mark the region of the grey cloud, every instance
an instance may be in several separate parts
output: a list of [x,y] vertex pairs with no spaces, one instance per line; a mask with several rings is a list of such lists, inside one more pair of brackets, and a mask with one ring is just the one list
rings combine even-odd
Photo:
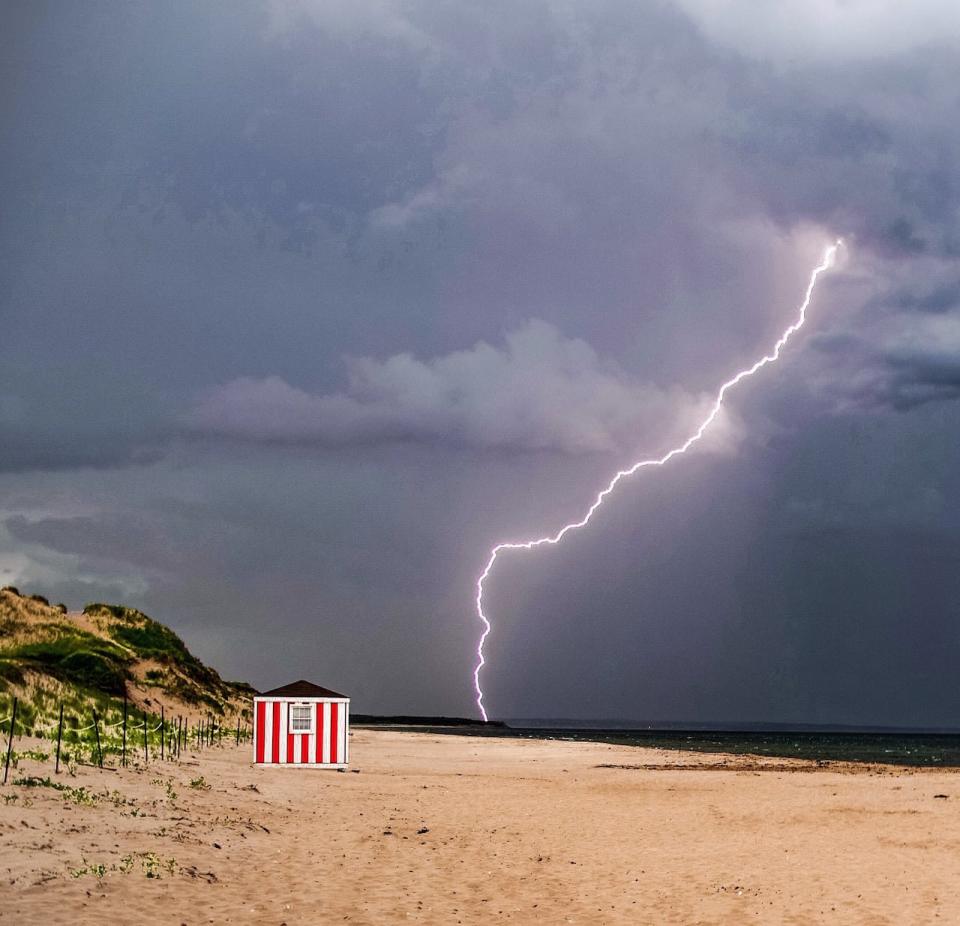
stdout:
[[612,363],[603,363],[586,341],[564,338],[553,325],[535,320],[508,334],[501,349],[486,343],[424,361],[403,353],[382,361],[362,358],[348,360],[349,383],[345,392],[317,396],[290,385],[278,377],[237,379],[208,393],[188,415],[187,424],[191,431],[265,442],[313,442],[332,445],[394,441],[440,441],[475,447],[521,450],[557,450],[565,453],[610,452],[632,447],[665,427],[684,429],[702,403],[679,390],[664,390],[636,381]]
[[934,401],[960,399],[960,316],[931,318],[925,325],[915,327],[900,343],[891,345],[883,356],[891,374],[887,386],[887,398],[895,407],[903,409]]
[[899,307],[909,309],[914,308],[924,312],[941,313],[957,309],[960,305],[960,280],[953,280],[923,291],[918,286],[910,292],[902,292],[897,295],[897,303]]
[[848,330],[814,338],[813,345],[827,360],[827,367],[820,367],[814,380],[820,392],[835,401],[840,408],[880,409],[885,408],[907,411],[929,403],[954,401],[960,397],[960,316],[940,313],[917,316],[905,321],[903,315],[891,314],[864,333]]

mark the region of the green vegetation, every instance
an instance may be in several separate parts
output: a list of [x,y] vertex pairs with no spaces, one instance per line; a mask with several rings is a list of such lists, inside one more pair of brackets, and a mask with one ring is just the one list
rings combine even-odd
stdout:
[[129,665],[131,658],[117,647],[90,634],[78,630],[49,640],[42,640],[11,647],[3,651],[0,659],[22,673],[22,669],[33,669],[66,683],[115,695],[122,696],[126,680],[130,677]]
[[216,684],[222,683],[217,673],[203,664],[191,654],[183,642],[173,631],[139,611],[135,609],[100,603],[86,605],[82,613],[92,617],[109,616],[115,619],[109,627],[108,632],[112,638],[134,652],[142,659],[152,659],[162,663],[176,665],[194,680]]
[[86,875],[93,875],[98,882],[102,882],[108,873],[116,873],[124,875],[130,874],[139,860],[142,872],[146,878],[155,879],[160,879],[164,871],[170,875],[176,874],[179,866],[175,858],[164,859],[152,852],[140,852],[124,856],[119,863],[112,864],[108,867],[103,863],[92,863],[84,859],[81,866],[70,870],[71,877],[78,879]]
[[162,688],[175,698],[188,704],[211,709],[213,713],[222,714],[224,701],[232,697],[252,695],[253,689],[246,685],[224,682],[216,671],[205,665],[190,652],[180,637],[168,628],[136,609],[95,602],[84,607],[84,615],[109,621],[107,632],[116,643],[135,654],[136,659],[154,661],[177,671],[148,670],[144,677],[147,682]]
[[73,878],[79,878],[86,874],[92,874],[98,881],[102,881],[107,871],[106,865],[102,863],[88,863],[84,859],[84,864],[80,867],[75,869],[71,869],[70,873]]
[[102,796],[91,791],[84,787],[75,788],[53,780],[48,777],[43,778],[29,776],[15,779],[12,784],[30,788],[49,788],[63,793],[65,799],[79,805],[92,806],[100,800]]
[[[119,729],[125,693],[129,704],[128,753],[135,755],[142,744],[142,732],[137,732],[146,708],[150,751],[160,748],[159,703],[164,703],[168,722],[178,714],[195,717],[199,712],[226,721],[227,716],[249,718],[251,686],[226,681],[195,657],[176,633],[136,609],[102,603],[88,604],[81,614],[71,613],[62,605],[52,605],[41,595],[25,596],[11,586],[0,589],[0,718],[9,717],[14,694],[18,697],[16,735],[55,736],[59,705],[64,705],[64,762],[97,759],[92,717],[94,710],[100,719],[101,745],[105,756],[120,751]],[[173,734],[167,726],[167,740]]]
[[46,761],[49,757],[49,753],[36,749],[28,749],[26,750],[11,750],[11,763],[15,769],[21,760],[27,760],[41,762]]
[[60,791],[64,791],[68,789],[67,785],[54,781],[48,777],[41,778],[34,776],[26,776],[14,780],[12,784],[30,788],[43,787],[51,788]]
[[166,780],[158,778],[151,781],[151,783],[165,788],[166,793],[168,800],[173,801],[177,799],[177,793],[174,788],[172,780]]

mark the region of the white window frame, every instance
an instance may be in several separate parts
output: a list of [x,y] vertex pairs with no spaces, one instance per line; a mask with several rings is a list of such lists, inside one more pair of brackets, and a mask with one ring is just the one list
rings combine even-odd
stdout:
[[[291,734],[314,734],[314,728],[315,718],[314,704],[310,702],[303,702],[299,703],[290,703],[288,710],[288,732]],[[295,727],[295,714],[299,708],[308,710],[307,725],[306,729],[299,725]],[[297,722],[303,724],[302,716]]]

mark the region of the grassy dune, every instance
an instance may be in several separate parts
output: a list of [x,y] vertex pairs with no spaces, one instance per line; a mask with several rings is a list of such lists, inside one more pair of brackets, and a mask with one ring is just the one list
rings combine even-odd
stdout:
[[223,680],[216,671],[199,661],[174,632],[136,609],[100,603],[89,604],[80,612],[71,612],[63,605],[52,605],[40,595],[27,596],[8,586],[0,591],[0,719],[9,717],[14,696],[18,698],[17,733],[50,736],[63,703],[68,744],[93,746],[90,727],[94,709],[105,724],[101,731],[105,750],[113,750],[126,694],[128,710],[141,724],[146,713],[148,735],[158,742],[161,707],[168,721],[179,716],[195,721],[208,716],[218,725],[231,726],[249,721],[251,686]]

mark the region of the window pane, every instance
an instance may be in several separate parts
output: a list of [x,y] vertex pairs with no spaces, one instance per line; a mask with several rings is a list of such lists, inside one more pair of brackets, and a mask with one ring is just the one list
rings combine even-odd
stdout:
[[306,733],[311,733],[313,728],[312,719],[312,705],[308,704],[290,704],[290,732],[295,733],[299,732]]

